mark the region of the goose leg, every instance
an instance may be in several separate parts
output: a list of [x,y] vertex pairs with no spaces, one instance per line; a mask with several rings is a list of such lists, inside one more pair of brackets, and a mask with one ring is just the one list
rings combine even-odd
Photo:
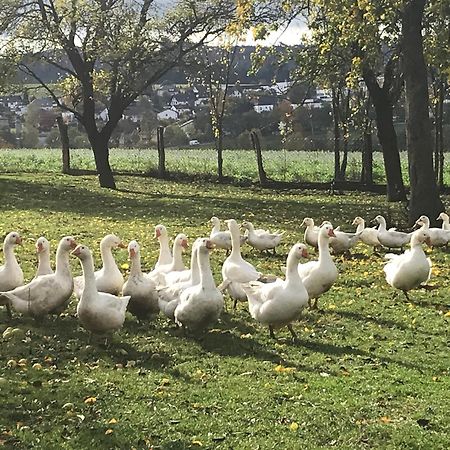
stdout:
[[297,335],[292,326],[292,324],[288,324],[287,327],[290,332],[292,336],[293,341],[295,341],[297,339]]
[[269,325],[269,334],[272,339],[276,339],[272,325]]
[[406,290],[403,290],[403,292],[407,300],[410,301],[409,295],[408,294]]
[[12,314],[11,307],[9,303],[8,303],[4,306],[6,306],[7,315],[9,320],[13,319],[12,318]]

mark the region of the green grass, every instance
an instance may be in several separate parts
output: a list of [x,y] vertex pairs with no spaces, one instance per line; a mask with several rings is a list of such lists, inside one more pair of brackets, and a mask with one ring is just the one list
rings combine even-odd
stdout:
[[[0,334],[9,326],[18,330],[0,339],[0,446],[21,449],[149,448],[169,450],[195,448],[218,449],[447,449],[450,444],[449,318],[450,314],[449,254],[439,249],[431,253],[435,271],[431,283],[438,289],[413,291],[410,303],[386,284],[382,274],[383,259],[359,243],[353,259],[337,260],[340,275],[336,285],[320,300],[321,312],[305,310],[295,327],[300,339],[292,344],[288,330],[279,330],[277,342],[270,339],[267,330],[250,319],[245,303],[223,314],[220,321],[204,335],[186,338],[162,317],[153,322],[139,323],[130,315],[108,349],[98,342],[88,345],[88,337],[75,318],[75,300],[64,314],[39,324],[31,319],[17,316],[8,323],[5,310],[0,310]],[[286,253],[294,242],[302,239],[301,221],[306,215],[350,229],[355,214],[370,219],[380,212],[388,216],[390,224],[401,226],[406,221],[401,208],[376,195],[349,194],[332,196],[317,192],[275,191],[200,183],[168,183],[152,179],[122,176],[117,177],[118,192],[99,189],[96,176],[70,177],[52,173],[0,175],[1,208],[0,235],[17,228],[26,239],[17,252],[28,280],[35,270],[34,239],[46,234],[55,249],[58,238],[69,233],[93,248],[98,263],[98,243],[104,234],[115,231],[125,242],[135,238],[141,243],[145,269],[149,270],[157,258],[157,246],[152,236],[155,223],[164,222],[172,235],[184,230],[192,241],[198,236],[209,234],[209,217],[251,219],[257,227],[286,230],[284,241],[277,257],[264,257],[245,246],[244,256],[262,271],[281,275]],[[212,269],[218,282],[224,253],[217,251],[212,254]],[[125,270],[126,252],[116,251],[116,258]],[[72,260],[74,274],[81,273],[78,261]]]
[[[332,152],[281,151],[263,151],[264,166],[269,178],[279,181],[330,182],[334,175],[334,156]],[[59,149],[0,149],[0,172],[61,172],[61,154]],[[179,172],[193,175],[197,174],[216,175],[216,152],[212,149],[188,149],[166,149],[166,170],[174,172]],[[145,173],[158,170],[158,158],[156,149],[111,149],[110,160],[113,170],[138,173]],[[249,150],[224,150],[224,175],[241,180],[258,180],[257,167],[254,152]],[[72,149],[71,154],[71,167],[75,169],[95,169],[92,151],[88,149]],[[361,170],[361,153],[349,153],[347,176],[348,181],[359,181]],[[384,166],[382,153],[374,153],[373,173],[375,183],[385,183]],[[401,153],[402,168],[405,183],[409,182],[406,153]],[[446,185],[450,185],[450,171],[446,165],[444,180]]]

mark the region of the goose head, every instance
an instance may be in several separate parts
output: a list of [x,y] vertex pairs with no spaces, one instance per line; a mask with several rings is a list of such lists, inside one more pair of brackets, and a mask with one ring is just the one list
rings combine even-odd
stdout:
[[353,220],[352,225],[357,225],[357,226],[361,224],[365,225],[365,222],[363,218],[359,216],[358,216]]
[[174,244],[177,246],[180,246],[183,250],[187,249],[189,245],[188,243],[188,239],[186,235],[182,233],[179,233],[175,238]]
[[161,224],[159,224],[155,226],[155,232],[154,237],[158,239],[161,237],[167,237],[168,235],[167,230],[165,226]]
[[300,226],[306,225],[306,227],[314,227],[314,220],[311,218],[308,217],[304,218]]
[[252,223],[248,221],[243,221],[241,226],[243,227],[241,228],[246,228],[244,229],[250,230],[254,228]]
[[126,248],[125,244],[123,244],[120,238],[113,234],[107,234],[101,241],[100,245],[101,247],[112,248]]
[[306,258],[308,257],[308,250],[306,245],[302,243],[297,243],[292,247],[291,251],[297,259]]
[[431,239],[429,233],[425,230],[420,229],[413,232],[413,233],[411,237],[411,247],[425,243],[429,246],[431,246]]
[[235,233],[239,233],[239,226],[235,219],[229,219],[224,222],[227,224],[228,228],[231,233],[234,231]]
[[49,252],[50,247],[50,243],[49,242],[45,237],[42,236],[38,238],[35,244],[36,249],[37,253],[42,253]]
[[82,261],[86,260],[91,257],[91,253],[90,249],[87,246],[79,244],[75,248],[71,253],[73,255],[77,257]]
[[140,247],[137,241],[135,240],[133,240],[129,242],[127,249],[128,249],[129,259],[134,259],[138,254],[139,256],[140,248]]
[[21,245],[22,243],[22,238],[18,232],[13,231],[13,232],[8,233],[8,234],[5,238],[4,243],[12,246],[15,245]]
[[335,232],[334,234],[333,226],[328,222],[324,222],[321,226],[319,231],[320,235],[325,237],[328,238],[332,237],[336,237]]
[[71,250],[75,249],[77,246],[76,240],[71,236],[64,236],[60,241],[58,245],[58,248],[68,252]]
[[214,216],[212,217],[211,217],[210,221],[213,225],[214,226],[220,225],[220,221],[218,217]]
[[429,218],[425,215],[421,215],[416,221],[415,224],[419,226],[422,226],[429,227],[430,223],[430,222]]
[[374,220],[375,222],[379,224],[384,224],[385,226],[386,222],[386,221],[384,217],[380,215],[377,215]]
[[449,217],[445,212],[441,212],[437,218],[436,220],[449,221]]
[[215,248],[215,246],[213,242],[210,239],[206,238],[199,238],[196,242],[196,246],[199,252],[209,252]]

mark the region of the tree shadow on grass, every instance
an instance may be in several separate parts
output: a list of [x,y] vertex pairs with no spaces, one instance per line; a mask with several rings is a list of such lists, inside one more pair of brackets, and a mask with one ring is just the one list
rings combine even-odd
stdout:
[[[178,218],[185,216],[203,221],[220,211],[220,217],[240,217],[245,202],[249,211],[257,211],[260,216],[273,216],[276,209],[278,219],[288,220],[299,223],[304,215],[311,215],[311,210],[317,211],[318,203],[312,196],[298,198],[284,194],[274,197],[272,191],[267,191],[272,197],[265,196],[265,191],[248,188],[232,188],[228,196],[224,197],[222,187],[215,185],[194,185],[189,189],[190,184],[170,181],[166,185],[179,186],[179,193],[173,193],[173,188],[164,193],[163,184],[156,185],[152,179],[141,179],[145,190],[125,189],[117,191],[83,187],[83,179],[51,175],[42,175],[38,179],[35,174],[21,179],[8,177],[0,178],[0,190],[3,194],[3,209],[28,209],[32,210],[43,209],[47,211],[70,212],[91,216],[127,217],[132,218],[141,217],[144,212],[154,211],[157,216],[159,209],[164,208],[164,214]],[[344,205],[350,215],[361,208],[356,197],[348,197]],[[330,204],[327,212],[328,218],[341,214],[343,203]],[[124,177],[117,180],[124,184],[129,177]]]

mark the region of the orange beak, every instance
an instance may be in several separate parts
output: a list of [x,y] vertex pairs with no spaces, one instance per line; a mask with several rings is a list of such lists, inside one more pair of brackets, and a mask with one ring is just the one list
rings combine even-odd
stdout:
[[430,247],[432,246],[431,239],[429,236],[425,239],[425,243]]
[[80,247],[77,247],[70,253],[76,256],[79,256],[80,255],[81,251]]
[[15,243],[18,245],[21,245],[22,243],[22,237],[18,236],[17,235]]
[[42,252],[44,248],[42,243],[38,243],[37,247],[37,251],[40,252]]
[[308,256],[308,251],[307,249],[303,249],[302,252],[302,256],[303,258],[307,258]]
[[155,232],[155,238],[159,238],[161,235],[161,231],[158,229],[156,229]]
[[206,248],[210,249],[211,250],[215,248],[215,246],[213,242],[209,240],[207,240],[206,243]]
[[183,239],[181,243],[181,246],[185,249],[187,249],[189,246],[188,241],[185,239]]
[[70,244],[70,248],[75,249],[77,245],[76,241],[75,240],[71,240]]
[[335,233],[334,233],[333,229],[330,229],[328,233],[328,236],[331,237],[336,237]]
[[131,248],[129,251],[129,256],[130,258],[134,258],[136,256],[136,252],[134,248]]

